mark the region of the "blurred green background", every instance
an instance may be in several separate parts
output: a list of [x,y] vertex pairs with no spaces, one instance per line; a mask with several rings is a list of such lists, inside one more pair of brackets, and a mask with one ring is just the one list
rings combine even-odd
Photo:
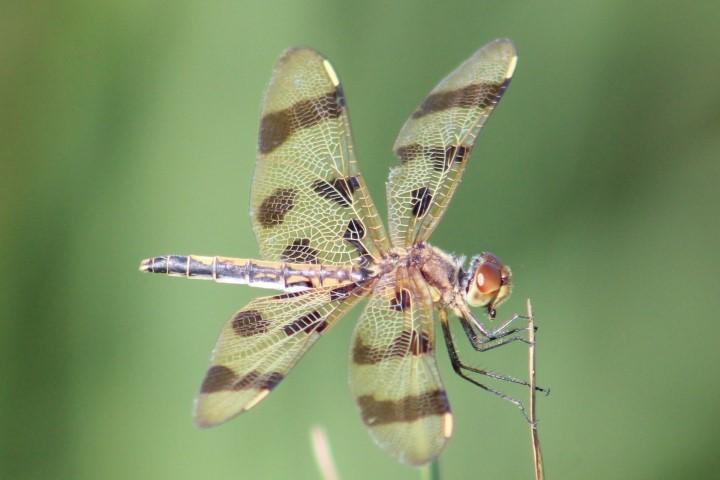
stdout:
[[[710,478],[718,475],[719,312],[720,38],[718,2],[523,2],[515,1],[331,2],[174,2],[69,0],[53,2],[2,1],[0,20],[1,161],[0,166],[0,477],[4,479],[251,478],[319,478],[310,449],[309,428],[325,425],[342,478],[420,478],[417,471],[398,464],[371,443],[346,385],[347,350],[358,308],[315,347],[276,392],[257,409],[217,429],[200,431],[191,424],[191,402],[222,323],[260,290],[144,275],[136,271],[140,258],[167,253],[258,255],[247,214],[260,100],[275,58],[290,45],[310,45],[330,56],[345,85],[360,162],[378,207],[384,212],[384,182],[393,158],[390,148],[402,122],[434,84],[481,45],[500,36],[514,39],[521,56],[513,84],[482,134],[461,187],[432,241],[446,250],[471,254],[490,249],[514,268],[515,294],[500,316],[521,310],[528,295],[533,298],[539,325],[538,380],[554,392],[539,401],[539,418],[548,478]],[[456,433],[440,460],[444,478],[531,478],[528,428],[516,409],[456,378],[440,346],[440,364],[456,417]],[[470,363],[526,377],[526,350],[520,345],[478,355],[463,342],[461,350]],[[525,398],[525,390],[503,387],[505,391]]]

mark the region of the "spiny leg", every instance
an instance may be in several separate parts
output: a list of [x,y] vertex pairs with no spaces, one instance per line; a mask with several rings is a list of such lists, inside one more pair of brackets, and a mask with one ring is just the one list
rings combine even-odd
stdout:
[[[444,309],[440,309],[440,316],[441,324],[446,345],[450,358],[453,369],[460,377],[481,388],[511,403],[520,409],[523,415],[529,423],[532,423],[522,402],[512,397],[483,384],[465,374],[462,370],[467,368],[460,360],[453,341],[452,334],[449,327],[447,313]],[[473,369],[480,373],[486,374],[477,369]],[[527,382],[518,382],[527,385]],[[500,378],[498,379],[506,380],[506,378]]]
[[527,339],[520,336],[511,336],[515,334],[527,330],[524,328],[516,328],[491,336],[498,331],[490,332],[488,336],[481,330],[479,335],[472,324],[464,315],[460,315],[459,318],[462,326],[473,348],[478,351],[487,351],[512,342],[517,341],[528,343]]
[[[497,338],[498,335],[503,336],[506,328],[516,320],[520,319],[529,320],[528,316],[515,313],[511,318],[506,321],[498,328],[491,332],[491,337]],[[515,329],[515,331],[522,330],[520,329]]]
[[[475,338],[474,344],[487,343],[513,334],[527,329],[524,328],[516,328],[506,331],[506,328],[517,319],[528,319],[526,315],[515,314],[508,320],[504,322],[501,326],[494,330],[489,330],[463,303],[455,305],[454,310],[459,317],[464,319],[469,324],[473,327],[470,331],[473,331],[472,337]],[[473,332],[476,328],[485,340],[479,339],[477,334]]]
[[[473,328],[471,323],[465,318],[461,316],[459,319],[464,330],[471,344],[476,351],[483,352],[488,351],[515,341],[520,341],[524,343],[529,344],[528,340],[520,336],[511,337],[514,333],[521,332],[525,330],[520,328],[513,329],[503,333],[499,336],[494,338],[480,338]],[[493,378],[523,385],[529,386],[528,382],[509,376],[486,370],[480,369],[460,363],[465,370],[466,370]],[[534,390],[542,392],[548,396],[551,390],[536,386]],[[516,314],[513,318],[505,323],[507,324],[516,318],[524,318]]]
[[[492,332],[486,329],[474,315],[466,308],[460,307],[454,310],[458,317],[468,339],[475,350],[482,352],[513,342],[519,341],[527,343],[526,339],[520,336],[511,336],[519,332],[525,331],[525,328],[514,328],[510,330],[503,331],[511,322],[520,317],[520,315],[515,315],[498,329]],[[476,331],[476,327],[479,332]]]

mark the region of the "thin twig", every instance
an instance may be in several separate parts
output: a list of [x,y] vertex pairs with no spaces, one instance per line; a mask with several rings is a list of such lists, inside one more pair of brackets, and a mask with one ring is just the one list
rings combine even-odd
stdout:
[[316,463],[320,471],[323,480],[338,480],[339,477],[337,471],[332,455],[327,435],[324,429],[318,425],[312,428],[311,433],[312,447]]
[[529,404],[530,426],[531,444],[533,453],[535,480],[544,480],[544,470],[540,442],[537,428],[535,378],[536,374],[535,365],[535,327],[533,311],[530,299],[527,302],[528,327],[529,353],[529,383],[530,397]]

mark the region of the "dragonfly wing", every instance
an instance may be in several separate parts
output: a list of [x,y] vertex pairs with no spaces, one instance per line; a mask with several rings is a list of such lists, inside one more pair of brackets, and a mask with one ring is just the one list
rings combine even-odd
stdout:
[[294,254],[302,250],[302,262],[334,265],[369,264],[382,257],[382,252],[387,249],[387,237],[354,156],[349,120],[343,91],[337,76],[329,62],[315,51],[308,49],[291,49],[284,53],[277,62],[263,101],[256,166],[251,195],[251,218],[262,256],[272,260],[299,261]]
[[328,288],[321,288],[254,299],[227,322],[223,328],[212,355],[211,364],[196,398],[194,415],[195,421],[201,428],[219,424],[256,405],[267,396],[288,373],[305,352],[360,298],[362,287],[349,284]]
[[432,317],[432,306],[418,295],[405,269],[400,268],[383,276],[376,285],[354,333],[350,365],[350,384],[363,420],[375,441],[384,449],[404,463],[419,465],[426,463],[440,453],[452,431],[452,417],[447,397],[439,376],[434,355],[435,341]]
[[388,201],[390,237],[393,245],[403,247],[427,240],[442,216],[459,183],[478,133],[508,86],[517,61],[516,51],[511,41],[500,39],[485,45],[438,84],[422,102],[403,126],[394,145],[394,151],[401,164],[391,170],[386,192]]

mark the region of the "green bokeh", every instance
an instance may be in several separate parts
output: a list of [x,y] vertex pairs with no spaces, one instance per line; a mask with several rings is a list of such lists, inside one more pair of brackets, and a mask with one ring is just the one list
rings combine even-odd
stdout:
[[[276,56],[290,45],[310,45],[330,56],[342,78],[350,107],[360,162],[378,207],[384,211],[384,186],[394,138],[405,117],[437,81],[486,41],[505,35],[515,41],[521,56],[512,86],[481,136],[465,178],[432,243],[454,252],[494,251],[512,266],[517,290],[502,315],[522,309],[525,297],[532,296],[539,322],[538,380],[554,390],[538,404],[548,478],[712,478],[720,466],[716,435],[720,389],[717,380],[719,291],[720,69],[720,3],[705,2],[519,2],[515,1],[391,2],[172,2],[67,0],[60,2],[2,2],[0,20],[0,163],[0,479],[318,478],[309,443],[310,426],[326,426],[342,478],[419,478],[418,472],[398,464],[371,443],[346,387],[347,348],[357,309],[318,344],[276,392],[255,411],[214,430],[200,431],[191,424],[190,405],[221,324],[259,291],[245,288],[140,275],[135,268],[142,257],[168,253],[258,255],[247,213],[261,94]],[[440,364],[456,416],[456,433],[441,459],[444,478],[531,478],[528,429],[517,409],[456,379],[440,346]],[[523,377],[527,355],[521,345],[479,355],[462,345],[470,362]],[[524,390],[503,387],[524,398]]]

